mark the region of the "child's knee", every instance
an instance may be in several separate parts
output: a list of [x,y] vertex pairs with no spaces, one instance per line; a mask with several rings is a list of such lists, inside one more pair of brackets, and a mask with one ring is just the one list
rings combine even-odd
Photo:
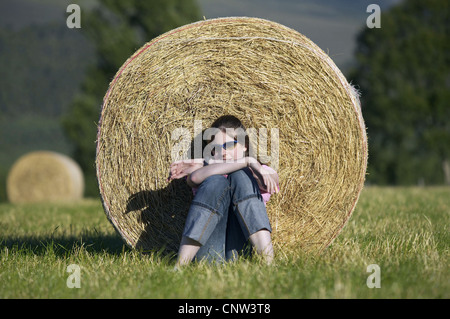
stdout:
[[246,172],[244,169],[239,169],[241,170],[238,170],[229,174],[228,177],[227,177],[231,184],[242,184],[250,181],[251,183],[250,177]]
[[257,184],[250,172],[248,172],[244,169],[243,169],[236,171],[228,175],[228,178],[230,185],[233,189],[238,188],[242,188],[252,190],[254,191],[255,186],[257,186]]
[[254,177],[250,175],[251,173],[244,170],[240,170],[235,172],[227,176],[230,182],[231,194],[233,203],[237,204],[236,203],[242,200],[254,197],[258,199],[258,200],[262,200],[259,189],[259,187]]
[[229,193],[231,188],[229,182],[226,178],[221,175],[213,175],[208,177],[202,182],[198,188],[195,196],[193,202],[200,202],[209,203],[214,207],[220,204],[216,201],[222,201],[229,198]]
[[215,190],[228,188],[230,185],[228,179],[221,175],[212,175],[208,177],[201,183],[200,187],[202,188],[206,188],[210,190]]

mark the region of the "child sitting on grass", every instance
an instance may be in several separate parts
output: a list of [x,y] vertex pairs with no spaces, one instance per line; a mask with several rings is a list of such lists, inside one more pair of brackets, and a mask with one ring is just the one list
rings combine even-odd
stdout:
[[[277,173],[268,166],[260,164],[255,158],[247,156],[249,141],[241,121],[233,116],[228,115],[218,118],[211,126],[216,129],[204,151],[204,161],[184,160],[171,163],[169,180],[186,177],[188,185],[192,187],[195,195],[188,213],[178,254],[177,267],[190,263],[194,258],[222,262],[234,259],[244,249],[247,239],[255,249],[257,253],[264,257],[267,263],[271,263],[273,259],[273,248],[271,238],[271,228],[265,205],[271,194],[279,192],[278,179]],[[209,150],[212,155],[206,154]]]

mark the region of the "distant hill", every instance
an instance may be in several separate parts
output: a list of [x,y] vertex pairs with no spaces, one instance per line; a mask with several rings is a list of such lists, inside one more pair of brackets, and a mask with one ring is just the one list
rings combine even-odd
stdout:
[[84,77],[85,68],[94,60],[92,44],[84,37],[81,32],[62,27],[55,23],[49,22],[41,25],[28,26],[16,31],[10,31],[0,28],[0,62],[2,66],[0,73],[0,114],[7,116],[29,114],[38,114],[55,117],[59,116],[65,112],[69,106],[74,95],[79,90],[79,86]]
[[[354,47],[354,37],[364,25],[367,17],[366,8],[374,0],[247,0],[197,0],[206,18],[211,18],[229,16],[250,16],[264,18],[283,24],[296,30],[309,37],[331,56],[340,68],[344,69],[351,64]],[[0,5],[0,28],[7,28],[16,30],[28,26],[52,23],[65,28],[66,9],[69,4],[76,2],[84,10],[88,10],[97,4],[97,0],[1,0]],[[402,1],[400,0],[377,0],[376,3],[384,10]]]
[[25,27],[33,25],[40,25],[50,23],[56,24],[62,26],[66,26],[66,19],[67,15],[66,10],[67,6],[72,3],[77,3],[84,9],[88,9],[95,5],[98,1],[94,0],[79,0],[75,1],[71,0],[0,0],[0,28],[8,28],[16,30]]
[[372,3],[378,3],[382,11],[402,1],[399,0],[313,0],[198,0],[206,18],[211,18],[229,16],[248,16],[264,18],[283,24],[300,32],[312,40],[331,56],[335,63],[344,71],[352,64],[353,54],[355,46],[355,35],[364,27],[369,13],[366,12],[367,6]]

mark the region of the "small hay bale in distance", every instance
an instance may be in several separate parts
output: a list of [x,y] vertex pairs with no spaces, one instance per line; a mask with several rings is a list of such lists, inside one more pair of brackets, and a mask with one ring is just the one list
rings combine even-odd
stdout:
[[247,128],[278,130],[278,170],[281,192],[270,199],[267,208],[273,231],[273,241],[279,249],[292,247],[311,252],[319,252],[329,245],[342,229],[353,211],[364,183],[367,161],[367,144],[365,128],[357,94],[330,58],[313,42],[298,32],[277,23],[261,19],[236,17],[206,20],[183,26],[166,33],[150,41],[132,55],[118,71],[105,96],[98,129],[96,167],[101,196],[107,217],[129,246],[146,250],[165,248],[175,251],[178,247],[192,195],[184,180],[178,180],[168,183],[167,178],[174,147],[181,142],[173,137],[173,132],[180,128],[186,128],[194,139],[196,119],[203,129],[208,128],[217,117],[226,114],[236,115]]
[[84,187],[84,177],[82,171],[77,163],[67,156],[55,152],[45,151],[35,151],[24,155],[17,160],[13,165],[8,175],[7,182],[7,192],[8,200],[13,203],[61,202],[71,202],[79,200],[83,197]]

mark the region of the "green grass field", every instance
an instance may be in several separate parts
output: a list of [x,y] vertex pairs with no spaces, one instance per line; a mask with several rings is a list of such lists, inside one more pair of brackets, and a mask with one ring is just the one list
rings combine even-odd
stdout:
[[[99,200],[86,200],[75,205],[13,205],[4,203],[0,205],[0,298],[284,298],[450,298],[449,253],[450,187],[418,188],[390,188],[368,187],[363,190],[358,204],[348,224],[332,245],[320,256],[306,256],[298,251],[276,251],[276,263],[269,267],[257,260],[244,259],[222,266],[210,266],[196,263],[179,272],[173,271],[174,259],[157,253],[144,255],[125,246],[105,217]],[[367,279],[373,273],[366,270],[370,264],[378,264],[380,271],[381,288],[368,288]],[[66,271],[71,263],[80,266],[80,288],[68,288],[67,281],[72,282],[74,273]]]

